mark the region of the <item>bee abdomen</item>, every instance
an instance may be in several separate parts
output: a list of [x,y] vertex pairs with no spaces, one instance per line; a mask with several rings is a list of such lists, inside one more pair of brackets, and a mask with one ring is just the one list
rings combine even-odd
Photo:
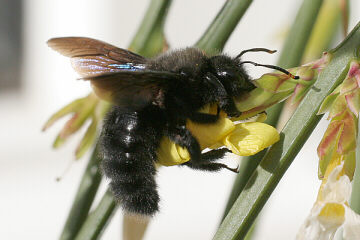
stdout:
[[113,180],[110,184],[110,188],[117,200],[119,200],[122,207],[126,212],[143,215],[153,216],[159,209],[159,202],[160,198],[156,190],[156,184],[155,180],[145,176],[137,178],[126,181],[119,181]]
[[155,143],[150,141],[143,135],[147,130],[134,127],[139,124],[132,114],[120,114],[115,111],[111,111],[105,120],[102,134],[100,139],[103,157],[102,168],[105,175],[111,180],[110,184],[110,188],[116,198],[124,210],[131,213],[145,215],[153,215],[159,210],[159,197],[157,191],[157,186],[155,180],[156,169],[154,163],[155,155],[152,149],[156,148]]

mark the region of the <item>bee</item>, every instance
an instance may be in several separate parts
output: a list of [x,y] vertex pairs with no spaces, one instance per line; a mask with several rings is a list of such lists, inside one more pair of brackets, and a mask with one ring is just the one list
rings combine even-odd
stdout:
[[[166,136],[173,142],[187,149],[191,159],[183,164],[194,169],[214,172],[224,168],[237,173],[237,169],[231,168],[224,164],[215,162],[223,157],[229,150],[225,148],[211,150],[203,153],[197,140],[186,127],[186,121],[190,120],[197,123],[206,124],[216,123],[219,118],[220,111],[224,111],[229,117],[236,117],[241,114],[234,103],[234,99],[255,88],[250,77],[241,65],[245,63],[274,68],[292,76],[289,72],[276,66],[259,64],[247,61],[241,62],[240,57],[247,51],[264,51],[270,53],[274,52],[267,49],[257,48],[246,50],[233,58],[223,54],[208,56],[199,49],[191,47],[164,53],[152,58],[146,58],[130,51],[113,46],[104,42],[89,38],[77,37],[51,38],[47,44],[53,49],[66,56],[71,58],[73,68],[81,75],[82,79],[90,81],[95,92],[100,98],[112,102],[113,106],[104,119],[103,126],[99,140],[101,151],[103,172],[110,180],[110,189],[125,211],[134,214],[152,216],[159,210],[159,198],[155,178],[157,157],[156,153],[162,137]],[[200,113],[199,109],[208,104],[218,104],[217,114]]]

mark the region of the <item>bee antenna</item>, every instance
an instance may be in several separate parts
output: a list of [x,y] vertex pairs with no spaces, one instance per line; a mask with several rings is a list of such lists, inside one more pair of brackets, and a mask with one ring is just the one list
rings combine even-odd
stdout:
[[244,62],[240,62],[240,65],[247,63],[248,63],[252,64],[256,66],[260,66],[268,68],[277,70],[284,73],[290,77],[290,78],[295,79],[299,79],[299,76],[296,76],[292,74],[286,70],[280,67],[273,65],[266,65],[260,64],[250,61],[242,61]]
[[235,57],[235,59],[238,59],[239,58],[244,54],[248,52],[265,52],[271,54],[275,53],[278,50],[271,50],[264,48],[250,48],[252,49],[243,50],[240,54]]

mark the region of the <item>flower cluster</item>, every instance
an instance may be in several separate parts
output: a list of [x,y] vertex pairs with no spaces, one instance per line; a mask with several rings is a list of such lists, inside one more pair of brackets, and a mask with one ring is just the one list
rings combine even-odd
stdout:
[[44,124],[43,131],[47,130],[51,126],[58,120],[63,117],[70,114],[72,115],[71,117],[65,124],[55,140],[53,144],[53,148],[57,148],[63,145],[69,137],[80,129],[84,125],[86,121],[90,120],[91,122],[84,136],[79,144],[76,149],[75,155],[77,159],[81,158],[94,143],[97,135],[97,129],[98,125],[102,119],[109,108],[110,104],[97,98],[94,93],[92,93],[87,96],[73,101],[67,105],[51,116],[49,120]]
[[318,148],[319,164],[319,178],[323,180],[318,195],[318,197],[312,209],[310,214],[301,228],[297,236],[297,240],[312,240],[333,239],[336,232],[342,225],[343,229],[343,238],[347,240],[352,239],[360,239],[360,216],[350,209],[349,204],[349,200],[352,189],[351,183],[355,169],[355,159],[356,141],[358,129],[358,116],[360,109],[360,66],[358,61],[352,61],[346,77],[343,81],[324,101],[318,113],[329,112],[330,123]]

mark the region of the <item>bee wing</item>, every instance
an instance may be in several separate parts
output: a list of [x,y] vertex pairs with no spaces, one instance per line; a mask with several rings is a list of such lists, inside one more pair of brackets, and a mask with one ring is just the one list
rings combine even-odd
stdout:
[[104,74],[96,76],[82,78],[85,80],[90,80],[95,93],[99,97],[104,100],[111,102],[116,105],[132,111],[135,111],[151,103],[158,105],[162,105],[163,103],[164,94],[170,81],[173,81],[182,77],[181,75],[174,73],[162,71],[139,70],[135,71],[123,70],[121,72]]
[[125,69],[130,69],[135,70],[144,68],[144,64],[146,63],[147,59],[141,56],[127,50],[119,48],[101,41],[89,38],[79,37],[64,37],[62,38],[55,38],[48,40],[48,46],[63,55],[71,58],[73,68],[83,77],[90,77],[105,73],[118,72],[122,71]]

